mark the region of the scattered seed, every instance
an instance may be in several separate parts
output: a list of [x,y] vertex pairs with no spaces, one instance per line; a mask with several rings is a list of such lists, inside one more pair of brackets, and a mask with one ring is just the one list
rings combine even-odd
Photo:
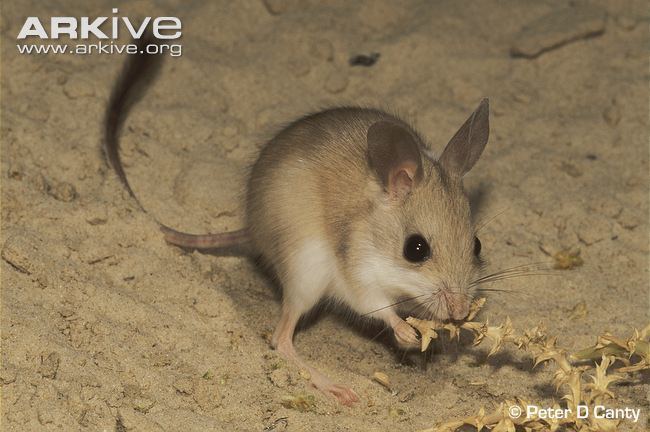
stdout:
[[388,376],[388,375],[382,372],[375,372],[373,375],[373,380],[377,382],[387,389],[391,391],[391,387],[390,380]]

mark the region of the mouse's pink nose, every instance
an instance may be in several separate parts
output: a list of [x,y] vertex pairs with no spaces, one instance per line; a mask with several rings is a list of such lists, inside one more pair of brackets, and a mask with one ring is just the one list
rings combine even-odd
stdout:
[[465,297],[456,301],[448,302],[449,316],[454,320],[462,320],[469,315],[469,303]]
[[462,293],[446,291],[443,297],[446,307],[449,318],[455,320],[463,320],[469,313],[470,297]]

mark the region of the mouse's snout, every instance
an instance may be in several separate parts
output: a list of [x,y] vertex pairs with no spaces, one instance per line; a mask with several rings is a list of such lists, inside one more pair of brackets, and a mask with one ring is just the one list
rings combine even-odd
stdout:
[[464,296],[456,301],[448,302],[449,312],[450,318],[454,320],[462,320],[468,316],[470,303],[468,298]]
[[438,307],[434,309],[435,318],[442,320],[464,320],[468,315],[472,297],[468,293],[453,291],[447,288],[442,288],[438,294]]

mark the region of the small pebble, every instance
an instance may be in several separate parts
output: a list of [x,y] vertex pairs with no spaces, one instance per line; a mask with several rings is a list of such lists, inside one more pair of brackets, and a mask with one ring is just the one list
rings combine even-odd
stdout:
[[60,310],[59,309],[59,313],[63,318],[67,319],[74,316],[75,315],[75,311],[72,309],[67,307]]
[[76,99],[84,97],[90,97],[95,96],[95,84],[83,78],[77,76],[72,79],[67,80],[63,86],[63,93],[71,99]]
[[106,224],[108,220],[108,216],[107,211],[105,207],[100,205],[89,205],[87,209],[87,215],[85,220],[89,224],[94,226],[98,225],[102,225]]
[[45,356],[41,356],[41,364],[39,368],[39,372],[42,377],[51,379],[55,379],[59,368],[60,362],[60,357],[58,353],[53,352]]
[[409,390],[400,396],[399,401],[403,403],[405,403],[412,400],[415,396],[415,392],[413,390]]
[[575,178],[579,177],[583,175],[583,173],[579,168],[574,165],[570,163],[566,162],[563,161],[561,164],[560,169],[571,177]]
[[0,370],[0,384],[5,385],[10,384],[16,381],[17,375],[15,368],[9,365],[5,362]]
[[42,193],[48,193],[50,186],[45,178],[41,173],[29,178],[29,183],[33,188]]
[[141,396],[137,397],[135,397],[132,402],[133,404],[133,409],[135,410],[146,414],[155,404],[156,403],[152,400],[148,398]]
[[193,383],[191,379],[186,377],[181,377],[174,381],[173,386],[175,390],[179,393],[183,395],[191,395],[193,392]]
[[32,274],[36,272],[38,267],[33,261],[34,258],[38,256],[38,248],[35,240],[28,236],[24,236],[22,232],[17,233],[9,236],[5,242],[0,253],[2,259],[19,271],[26,274]]
[[327,78],[325,84],[325,89],[330,93],[335,94],[343,92],[348,86],[349,82],[348,78],[346,74],[340,71],[333,71]]
[[103,225],[107,223],[107,219],[105,218],[97,217],[93,217],[91,218],[87,218],[86,220],[88,224],[95,226],[99,225]]
[[53,418],[51,413],[49,409],[44,409],[40,406],[37,411],[37,419],[41,425],[45,425],[53,423]]
[[583,243],[588,246],[599,242],[610,236],[611,230],[610,222],[601,217],[599,218],[595,218],[587,222],[581,222],[575,232],[579,240]]
[[61,182],[49,188],[48,193],[49,195],[58,200],[64,202],[70,202],[74,200],[77,196],[76,190],[72,184],[65,182]]
[[632,230],[638,226],[641,223],[639,218],[632,211],[625,207],[620,214],[617,219],[618,223],[624,228],[628,230]]

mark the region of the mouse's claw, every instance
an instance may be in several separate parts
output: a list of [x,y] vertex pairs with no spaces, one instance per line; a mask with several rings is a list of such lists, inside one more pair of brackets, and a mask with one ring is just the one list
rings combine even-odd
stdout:
[[410,349],[419,348],[421,344],[417,334],[417,331],[406,322],[400,319],[400,320],[393,323],[392,326],[394,333],[396,341],[400,348],[405,349]]

